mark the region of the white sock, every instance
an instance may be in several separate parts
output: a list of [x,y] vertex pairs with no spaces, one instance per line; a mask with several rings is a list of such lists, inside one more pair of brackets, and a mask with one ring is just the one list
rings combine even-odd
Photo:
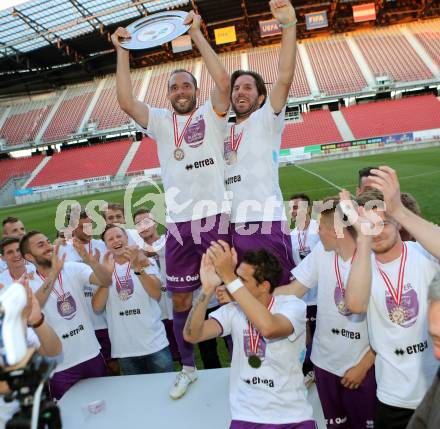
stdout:
[[182,370],[188,373],[193,373],[195,371],[195,367],[187,366],[183,365]]

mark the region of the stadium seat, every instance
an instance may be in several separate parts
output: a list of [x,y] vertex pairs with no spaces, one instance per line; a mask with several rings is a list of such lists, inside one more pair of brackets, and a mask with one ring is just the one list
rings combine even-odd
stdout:
[[368,85],[359,67],[354,58],[346,41],[343,37],[334,36],[334,37],[312,41],[308,41],[304,43],[311,63],[318,86],[320,91],[328,95],[335,95],[347,93],[359,92]]
[[[248,59],[249,69],[257,72],[262,75],[268,89],[270,91],[277,77],[279,50],[279,46],[275,47],[270,47],[253,49],[248,51]],[[294,79],[288,97],[299,98],[305,97],[310,95],[310,91],[300,56],[298,54],[295,60],[297,60]]]
[[157,151],[157,146],[155,141],[145,136],[142,140],[135,157],[133,159],[127,171],[127,175],[133,174],[142,171],[146,169],[158,168],[160,166]]
[[412,30],[418,40],[422,45],[426,51],[438,66],[440,66],[440,31],[439,22],[437,21],[436,23],[430,22],[410,25]]
[[69,87],[68,91],[43,135],[43,141],[48,142],[66,138],[77,132],[88,106],[90,103],[96,90],[96,82],[92,82],[87,84]]
[[355,138],[365,138],[422,130],[434,129],[440,127],[440,101],[435,97],[431,95],[427,95],[394,100],[363,104],[341,109],[343,115],[352,131]]
[[283,134],[281,148],[285,149],[290,148],[301,147],[310,145],[330,143],[342,141],[342,138],[339,132],[331,114],[328,110],[320,110],[302,114],[300,122],[290,122],[286,124]]
[[71,181],[81,179],[103,176],[115,176],[130,147],[131,139],[103,144],[97,144],[89,147],[75,148],[70,149],[54,154],[49,161],[28,186],[40,186]]
[[[115,75],[109,76],[99,97],[89,119],[89,122],[97,123],[97,129],[100,130],[114,129],[130,122],[130,118],[120,109],[117,99],[116,92],[116,79]],[[136,70],[132,72],[132,85],[135,96],[137,96],[141,87],[144,69],[140,70]]]
[[34,141],[38,133],[51,110],[55,102],[55,98],[53,96],[48,99],[37,101],[31,101],[27,100],[16,104],[13,104],[8,116],[0,131],[0,137],[5,138],[8,145],[16,145]]
[[386,29],[381,30],[377,29],[373,31],[364,32],[359,35],[355,34],[354,37],[366,60],[374,76],[390,75],[396,81],[414,81],[433,78],[432,74],[403,35],[394,30]]
[[0,160],[0,188],[2,188],[10,178],[15,177],[23,177],[31,174],[34,169],[39,165],[43,158],[43,155],[36,155],[36,156],[21,158],[15,158]]

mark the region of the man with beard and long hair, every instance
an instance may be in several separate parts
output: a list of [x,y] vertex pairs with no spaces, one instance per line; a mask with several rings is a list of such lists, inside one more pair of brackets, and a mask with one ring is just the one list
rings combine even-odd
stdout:
[[122,110],[135,120],[140,129],[156,140],[166,201],[168,238],[166,242],[165,255],[167,271],[167,289],[172,292],[174,331],[184,369],[178,374],[169,394],[174,400],[184,395],[189,385],[198,378],[195,371],[194,346],[183,339],[183,329],[192,304],[192,293],[201,285],[199,273],[201,257],[212,241],[220,239],[228,240],[229,217],[223,214],[228,210],[224,203],[224,182],[223,138],[226,131],[230,88],[229,74],[203,36],[200,27],[202,18],[191,11],[183,23],[192,25],[188,32],[200,52],[207,69],[215,83],[209,101],[197,108],[199,91],[195,77],[188,71],[180,69],[172,72],[167,85],[167,97],[173,109],[158,109],[136,100],[130,80],[129,53],[120,44],[120,40],[130,38],[129,31],[119,27],[111,37],[117,53],[117,69],[116,76],[118,101]]
[[276,255],[283,268],[282,284],[288,284],[291,270],[294,266],[291,242],[278,176],[279,154],[287,99],[294,75],[296,54],[296,18],[295,11],[289,0],[271,0],[270,6],[273,17],[279,21],[282,32],[281,46],[279,55],[278,76],[268,97],[263,78],[257,72],[238,70],[231,75],[231,100],[232,108],[236,115],[236,123],[230,125],[225,138],[224,156],[227,163],[225,177],[227,190],[232,192],[231,229],[232,243],[238,254],[239,261],[246,251],[265,249]]

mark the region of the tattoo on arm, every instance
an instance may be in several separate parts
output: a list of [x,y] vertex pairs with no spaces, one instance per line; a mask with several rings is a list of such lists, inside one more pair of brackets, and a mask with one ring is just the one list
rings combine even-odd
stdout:
[[205,302],[207,298],[206,294],[202,292],[197,299],[196,303],[193,306],[188,316],[185,327],[185,332],[187,336],[192,336],[192,321],[193,315],[196,309],[201,303]]

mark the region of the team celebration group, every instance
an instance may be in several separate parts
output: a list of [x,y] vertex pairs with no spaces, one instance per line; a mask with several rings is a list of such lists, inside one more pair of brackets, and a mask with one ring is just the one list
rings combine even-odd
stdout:
[[261,75],[248,70],[237,70],[230,76],[202,34],[200,17],[191,11],[188,15],[189,33],[215,85],[208,100],[200,106],[197,102],[199,91],[195,77],[188,70],[174,70],[165,88],[172,110],[145,105],[134,97],[130,77],[129,54],[119,43],[131,35],[123,28],[118,28],[112,38],[117,54],[117,93],[120,106],[137,124],[139,129],[156,140],[166,201],[166,233],[162,235],[152,211],[141,207],[131,219],[125,219],[124,206],[109,203],[102,213],[106,225],[99,238],[92,233],[93,215],[84,210],[71,210],[66,221],[73,225],[72,236],[59,236],[53,245],[47,236],[14,217],[5,218],[1,243],[0,285],[22,282],[28,290],[27,339],[43,355],[56,357],[58,363],[48,385],[51,398],[58,399],[80,379],[120,374],[127,375],[174,371],[174,359],[183,366],[168,394],[175,400],[197,388],[197,375],[193,346],[198,343],[205,369],[220,367],[216,337],[223,337],[231,357],[230,384],[231,429],[313,429],[317,427],[306,389],[315,382],[328,429],[371,429],[440,428],[440,394],[438,364],[440,357],[440,229],[422,218],[415,198],[401,191],[396,172],[388,166],[368,167],[360,171],[356,197],[345,190],[314,204],[297,183],[298,192],[291,197],[286,211],[278,180],[279,153],[287,99],[294,75],[296,51],[296,14],[289,0],[270,0],[270,7],[282,30],[277,79],[268,93]]

